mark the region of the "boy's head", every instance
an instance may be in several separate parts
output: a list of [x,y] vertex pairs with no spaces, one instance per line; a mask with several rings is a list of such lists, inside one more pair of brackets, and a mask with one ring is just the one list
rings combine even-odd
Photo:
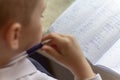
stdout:
[[44,5],[44,0],[0,0],[0,60],[5,57],[10,58],[14,55],[16,55],[24,50],[25,50],[40,42],[41,38],[42,31],[41,24],[41,17],[45,6]]

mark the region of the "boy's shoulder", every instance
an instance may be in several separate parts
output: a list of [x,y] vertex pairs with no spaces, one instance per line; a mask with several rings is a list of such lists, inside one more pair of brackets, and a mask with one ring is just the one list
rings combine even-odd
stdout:
[[42,79],[46,80],[44,79],[51,80],[56,80],[52,78],[53,77],[48,76],[45,74],[37,70],[35,66],[33,65],[29,59],[25,58],[21,60],[14,64],[10,66],[8,66],[4,68],[0,69],[0,79],[3,80],[14,80],[19,79],[20,80],[26,78],[24,79],[28,78],[26,79],[30,80],[28,79],[35,80],[35,79],[38,80],[36,79],[41,80],[39,79],[44,80]]

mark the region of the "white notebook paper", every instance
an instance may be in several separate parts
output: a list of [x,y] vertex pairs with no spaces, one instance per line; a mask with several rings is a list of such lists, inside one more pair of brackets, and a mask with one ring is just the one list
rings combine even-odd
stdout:
[[[120,46],[120,39],[119,41],[120,35],[120,0],[76,0],[57,20],[53,23],[48,31],[49,32],[55,32],[65,34],[70,34],[74,35],[77,39],[84,53],[84,54],[87,58],[93,65],[97,66],[101,65],[107,67],[119,74],[120,74],[120,50],[119,52]],[[117,49],[113,46],[116,45],[117,45]],[[112,59],[116,57],[116,61],[113,60],[115,59]],[[114,67],[114,70],[113,69]]]

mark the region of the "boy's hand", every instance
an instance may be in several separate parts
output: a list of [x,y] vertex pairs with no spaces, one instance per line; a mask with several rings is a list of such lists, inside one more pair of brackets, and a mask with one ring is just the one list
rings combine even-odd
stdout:
[[77,42],[77,41],[73,36],[69,35],[64,35],[55,33],[51,33],[43,37],[42,41],[48,40],[50,39],[51,41],[47,44],[42,47],[42,51],[45,51],[52,59],[56,61],[63,66],[67,68],[72,72],[73,72],[73,74],[77,76],[78,79],[83,79],[88,78],[96,76],[95,75],[87,61],[84,56],[80,48],[78,43]]

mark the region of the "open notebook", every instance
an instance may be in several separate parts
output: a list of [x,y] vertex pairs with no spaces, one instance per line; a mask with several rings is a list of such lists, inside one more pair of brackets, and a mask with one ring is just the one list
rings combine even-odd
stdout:
[[48,31],[49,32],[55,32],[65,34],[70,34],[74,35],[77,39],[84,53],[84,54],[91,63],[95,66],[101,67],[105,70],[110,70],[110,72],[114,73],[120,76],[120,36],[120,0],[76,0],[57,20],[53,23]]

